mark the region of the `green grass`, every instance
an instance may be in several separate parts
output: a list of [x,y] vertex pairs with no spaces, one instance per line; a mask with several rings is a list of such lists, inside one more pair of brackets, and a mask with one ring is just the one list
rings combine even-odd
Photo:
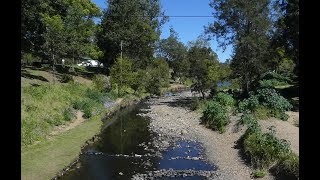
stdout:
[[54,177],[58,171],[60,171],[77,157],[80,151],[81,146],[83,145],[86,140],[94,136],[100,129],[101,124],[102,126],[102,120],[101,122],[102,115],[96,115],[82,124],[70,130],[60,134],[51,139],[48,139],[33,145],[26,147],[22,147],[21,161],[22,165],[21,169],[22,171],[21,177],[26,180],[31,179],[50,179]]
[[[76,83],[71,83],[69,84],[44,84],[40,86],[30,86],[22,87],[21,108],[22,112],[21,142],[23,146],[32,144],[36,141],[41,141],[51,132],[52,127],[64,124],[73,118],[72,110],[71,108],[82,110],[85,118],[88,118],[100,111],[103,107],[103,99],[105,95],[84,85]],[[81,107],[74,106],[77,105],[81,104]]]

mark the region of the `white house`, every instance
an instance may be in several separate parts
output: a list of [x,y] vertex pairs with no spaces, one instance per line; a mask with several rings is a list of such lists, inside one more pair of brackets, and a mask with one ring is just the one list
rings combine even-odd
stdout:
[[103,63],[100,63],[99,61],[87,58],[84,59],[87,59],[81,62],[82,63],[77,64],[78,66],[91,67],[103,67]]

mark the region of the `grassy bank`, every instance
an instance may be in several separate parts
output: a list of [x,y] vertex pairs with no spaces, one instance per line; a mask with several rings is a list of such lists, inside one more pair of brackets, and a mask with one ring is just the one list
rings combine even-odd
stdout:
[[56,174],[73,161],[77,158],[81,150],[81,146],[84,145],[85,141],[91,138],[96,134],[100,132],[100,128],[102,124],[101,120],[106,113],[115,111],[121,107],[127,105],[131,102],[135,100],[141,99],[136,97],[131,96],[126,98],[119,104],[109,109],[106,109],[99,114],[93,116],[80,125],[70,130],[63,133],[57,135],[50,139],[47,139],[36,144],[26,147],[22,148],[22,176],[21,178],[26,180],[31,179],[49,179],[53,178]]

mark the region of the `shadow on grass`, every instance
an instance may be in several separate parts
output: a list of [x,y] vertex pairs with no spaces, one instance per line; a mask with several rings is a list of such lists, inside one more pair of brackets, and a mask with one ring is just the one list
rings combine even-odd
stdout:
[[40,80],[45,82],[49,82],[47,79],[42,76],[33,75],[29,73],[26,71],[22,71],[21,74],[22,77],[29,79],[35,79]]

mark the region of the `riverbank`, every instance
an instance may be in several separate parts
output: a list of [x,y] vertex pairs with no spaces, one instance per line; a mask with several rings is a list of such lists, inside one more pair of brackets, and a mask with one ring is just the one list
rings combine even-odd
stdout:
[[141,98],[133,98],[131,99],[126,99],[122,101],[118,101],[113,106],[90,118],[85,120],[80,124],[73,128],[66,131],[61,132],[45,140],[30,146],[22,148],[21,156],[22,160],[21,169],[21,179],[27,180],[32,179],[50,179],[55,176],[72,162],[76,160],[78,157],[82,147],[88,139],[90,139],[100,132],[101,126],[103,124],[102,120],[106,114],[111,114],[122,107],[140,99]]
[[[215,172],[218,176],[214,179],[252,179],[250,176],[253,170],[244,162],[239,153],[239,150],[236,143],[243,134],[246,128],[236,129],[236,122],[241,117],[233,116],[231,118],[231,122],[228,126],[226,131],[224,134],[220,134],[199,124],[201,115],[201,113],[189,110],[190,103],[188,103],[192,95],[190,91],[187,91],[180,94],[176,98],[175,96],[169,97],[164,97],[157,99],[153,99],[149,101],[151,110],[145,116],[151,117],[150,129],[155,132],[161,137],[161,141],[166,143],[159,142],[157,145],[164,148],[169,144],[180,139],[201,142],[205,148],[206,155],[206,159],[210,162],[218,166],[218,170]],[[268,174],[263,179],[275,179],[272,175]]]

